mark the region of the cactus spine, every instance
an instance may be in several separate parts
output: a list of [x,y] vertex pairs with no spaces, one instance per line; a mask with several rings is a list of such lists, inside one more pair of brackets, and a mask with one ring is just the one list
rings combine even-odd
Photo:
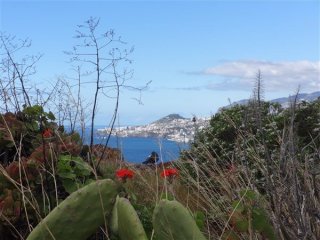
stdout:
[[103,180],[99,180],[84,187],[73,193],[56,207],[53,211],[42,220],[31,233],[26,240],[39,240],[43,239],[48,240],[52,239],[59,240],[71,240],[69,239],[85,240],[97,230],[97,228],[105,223],[105,215],[111,212],[117,193],[117,185],[112,180],[107,179]]
[[130,203],[128,199],[119,197],[121,198],[118,198],[116,203],[117,215],[118,224],[117,225],[118,234],[121,240],[148,240],[147,236],[142,225],[140,220],[135,210],[131,204]]
[[156,240],[206,240],[206,239],[197,226],[193,218],[190,213],[183,205],[176,201],[161,200],[154,210],[153,217],[153,223]]

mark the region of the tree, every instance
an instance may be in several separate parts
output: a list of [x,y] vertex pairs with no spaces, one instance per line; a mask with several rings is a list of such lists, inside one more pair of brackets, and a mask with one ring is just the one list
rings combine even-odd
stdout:
[[73,47],[72,51],[66,52],[71,58],[71,62],[80,65],[83,70],[82,75],[86,80],[78,84],[94,84],[94,94],[91,113],[90,140],[90,148],[91,150],[94,142],[94,131],[95,119],[97,111],[97,106],[101,96],[105,97],[107,99],[115,99],[115,104],[113,114],[109,125],[111,130],[110,131],[105,144],[105,148],[107,145],[116,120],[119,104],[120,91],[122,88],[141,91],[149,85],[140,88],[127,85],[127,81],[132,78],[133,72],[129,67],[132,62],[129,58],[129,56],[133,51],[133,47],[129,49],[125,48],[126,44],[121,38],[116,35],[113,29],[100,33],[99,26],[100,20],[92,17],[82,25],[78,25],[75,37],[79,43]]
[[35,64],[39,61],[42,55],[41,54],[35,55],[25,55],[20,58],[18,57],[22,51],[28,49],[31,45],[31,41],[28,39],[21,40],[17,40],[15,36],[7,35],[3,33],[0,33],[0,55],[3,59],[0,59],[0,68],[1,72],[0,79],[0,96],[3,103],[4,109],[7,112],[11,110],[17,112],[21,110],[20,104],[23,103],[23,105],[31,107],[32,103],[28,93],[30,91],[26,85],[28,78],[36,72],[35,68]]

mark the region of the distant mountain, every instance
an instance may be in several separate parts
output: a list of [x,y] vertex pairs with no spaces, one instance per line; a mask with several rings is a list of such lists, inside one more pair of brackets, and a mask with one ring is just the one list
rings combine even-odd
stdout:
[[[310,102],[315,101],[319,96],[320,98],[320,91],[316,91],[318,92],[308,93],[302,93],[298,94],[297,99],[299,101],[306,101]],[[294,100],[296,96],[295,95],[291,95],[293,96],[279,98],[271,100],[271,102],[276,102],[282,104],[288,103]]]
[[[314,101],[320,97],[320,91],[315,91],[317,92],[309,93],[299,93],[297,97],[298,102],[305,101],[311,102]],[[291,102],[294,100],[296,96],[294,95],[287,97],[283,97],[275,99],[269,100],[271,102],[279,103],[285,108],[289,107]],[[244,105],[248,104],[249,100],[250,99],[244,99],[232,103],[231,105],[230,105],[226,107],[230,107],[236,105]]]
[[157,124],[171,122],[174,120],[183,120],[187,119],[178,114],[170,114],[152,123],[159,123]]

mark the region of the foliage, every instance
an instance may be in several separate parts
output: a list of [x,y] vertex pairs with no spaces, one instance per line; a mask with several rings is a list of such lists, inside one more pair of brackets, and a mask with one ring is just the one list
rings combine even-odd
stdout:
[[[246,164],[250,169],[256,173],[257,181],[261,180],[257,165],[256,158],[266,159],[272,156],[279,155],[281,151],[281,140],[282,136],[289,137],[291,124],[293,133],[297,140],[295,148],[304,151],[314,152],[313,149],[320,147],[320,138],[319,134],[320,124],[320,99],[311,103],[303,102],[299,103],[295,108],[283,109],[278,103],[262,102],[259,111],[253,101],[246,105],[237,105],[227,108],[223,108],[210,119],[210,126],[198,132],[193,143],[191,145],[190,150],[184,151],[181,158],[187,160],[191,158],[196,160],[198,164],[208,164],[208,155],[216,158],[222,168],[227,169],[234,163],[240,164],[241,163]],[[259,149],[258,153],[253,149]],[[256,114],[258,110],[260,114]]]
[[[320,231],[314,216],[315,210],[320,208],[320,187],[319,183],[320,165],[319,151],[320,147],[320,99],[313,102],[292,103],[291,107],[284,109],[273,103],[252,101],[247,105],[237,105],[222,109],[213,116],[208,127],[198,132],[189,150],[184,151],[179,162],[180,171],[186,187],[191,186],[200,196],[195,200],[205,209],[209,209],[210,213],[206,214],[210,230],[213,235],[227,239],[294,239],[298,238],[319,239]],[[248,191],[246,195],[242,193],[238,194],[243,188],[251,188],[254,192]],[[231,209],[231,212],[225,213],[225,209]],[[225,224],[230,217],[231,222]],[[225,217],[221,215],[224,211]],[[214,196],[212,200],[208,198]]]
[[[271,224],[266,211],[261,207],[261,201],[262,199],[257,196],[256,192],[249,190],[243,190],[240,194],[241,199],[233,202],[232,207],[233,205],[233,211],[231,215],[231,220],[230,222],[232,226],[232,231],[239,232],[249,232],[256,231],[260,233],[268,239],[272,240],[276,239],[272,224]],[[230,236],[227,238],[232,239],[232,237]]]
[[[279,131],[283,125],[282,120],[279,115],[283,110],[279,104],[267,102],[262,102],[261,109],[261,120],[262,124],[265,128],[263,134],[259,129],[259,124],[251,103],[248,105],[236,105],[232,107],[223,109],[212,117],[210,121],[210,125],[208,128],[204,129],[197,134],[193,143],[192,144],[190,153],[195,152],[199,153],[204,143],[208,150],[209,149],[212,156],[217,157],[222,160],[220,163],[226,165],[230,160],[236,156],[235,149],[240,140],[249,137],[248,142],[253,142],[263,137],[273,143],[272,135],[275,131]],[[271,124],[275,121],[276,125]]]
[[1,162],[0,181],[0,229],[3,235],[12,239],[12,228],[24,226],[33,225],[50,212],[52,208],[73,191],[88,184],[95,178],[89,165],[79,155],[82,143],[79,134],[75,133],[69,134],[57,130],[57,125],[53,122],[55,118],[51,112],[46,113],[40,105],[25,107],[22,111],[15,114],[10,112],[0,115],[0,158]]
[[194,214],[194,219],[199,229],[202,231],[204,230],[206,218],[205,214],[201,211],[196,211]]
[[[23,120],[29,123],[33,123],[36,122],[39,124],[47,125],[49,121],[49,120],[54,122],[55,118],[54,114],[50,111],[48,113],[44,111],[43,107],[39,105],[35,105],[33,106],[29,106],[24,108],[22,112],[23,115],[22,116]],[[31,126],[33,125],[31,124],[30,124]]]
[[5,165],[7,165],[14,160],[15,152],[16,154],[17,149],[20,149],[20,153],[22,157],[28,157],[35,149],[38,146],[43,142],[42,136],[42,132],[46,129],[54,128],[55,124],[52,122],[55,118],[52,112],[46,113],[40,105],[34,105],[36,106],[25,107],[22,111],[15,114],[8,112],[0,116],[0,162]]
[[80,157],[73,157],[70,155],[60,155],[57,165],[57,174],[62,182],[63,186],[65,189],[69,194],[77,190],[77,189],[81,188],[90,183],[93,181],[92,176],[92,172],[91,168],[88,163],[87,163]]

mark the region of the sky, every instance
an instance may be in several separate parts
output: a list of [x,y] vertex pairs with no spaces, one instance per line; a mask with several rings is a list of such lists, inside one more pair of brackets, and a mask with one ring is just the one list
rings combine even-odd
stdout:
[[[70,78],[76,76],[68,57],[64,52],[72,50],[73,46],[79,44],[79,39],[74,38],[78,25],[84,24],[90,17],[100,18],[98,29],[102,34],[111,28],[126,44],[119,47],[134,48],[133,52],[129,57],[132,61],[130,67],[135,73],[125,84],[139,88],[152,81],[143,92],[121,89],[118,121],[119,125],[137,125],[149,123],[169,114],[178,113],[185,117],[207,117],[215,113],[220,107],[228,105],[228,103],[251,97],[257,72],[261,71],[264,88],[265,100],[292,95],[300,88],[300,92],[308,93],[320,90],[320,2],[311,0],[291,1],[240,1],[97,1],[30,1],[0,0],[0,31],[23,39],[28,38],[32,40],[32,46],[26,51],[33,54],[44,54],[37,64],[37,72],[30,81],[39,88],[50,88],[59,77]],[[98,105],[97,124],[107,126],[113,111],[114,99],[105,97],[100,93]],[[82,84],[81,90],[87,103],[91,103],[94,92],[94,84]],[[83,63],[82,70],[88,66]]]

